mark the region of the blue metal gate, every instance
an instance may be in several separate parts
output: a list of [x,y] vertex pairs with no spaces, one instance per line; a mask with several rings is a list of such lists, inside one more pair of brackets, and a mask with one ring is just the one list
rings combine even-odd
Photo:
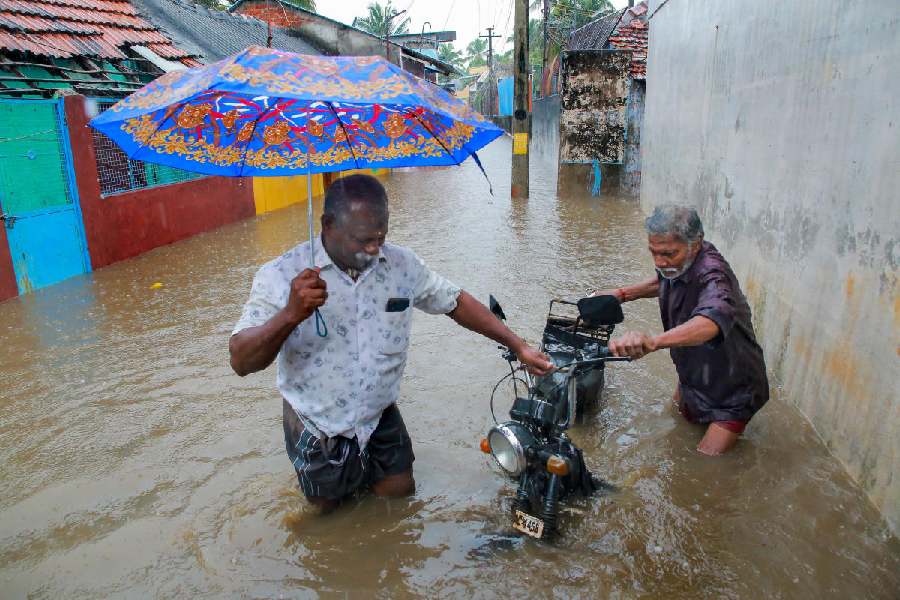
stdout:
[[90,263],[75,182],[62,100],[26,100],[0,99],[0,212],[6,232],[19,292],[26,293],[76,275],[90,271]]

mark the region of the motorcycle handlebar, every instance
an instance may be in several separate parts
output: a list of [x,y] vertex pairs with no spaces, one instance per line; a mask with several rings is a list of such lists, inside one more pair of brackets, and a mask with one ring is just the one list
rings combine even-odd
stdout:
[[555,369],[558,371],[563,371],[578,367],[599,364],[607,362],[630,362],[632,359],[626,356],[610,356],[612,355],[598,358],[575,361],[560,366]]
[[[555,371],[562,371],[578,367],[604,363],[607,362],[629,362],[633,359],[623,356],[614,356],[609,354],[608,348],[604,348],[602,352],[604,356],[596,358],[571,362],[554,368]],[[502,346],[500,348],[504,351],[503,355],[504,359],[510,362],[518,359],[512,351]]]

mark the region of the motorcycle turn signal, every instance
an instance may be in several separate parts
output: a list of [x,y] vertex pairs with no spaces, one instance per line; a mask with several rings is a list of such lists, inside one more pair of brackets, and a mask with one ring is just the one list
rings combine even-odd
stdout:
[[487,454],[491,454],[491,448],[489,442],[487,438],[482,438],[481,442],[480,443],[480,448],[483,453]]
[[552,455],[547,459],[546,466],[546,470],[551,473],[561,476],[565,476],[569,474],[569,464],[566,459],[558,455]]

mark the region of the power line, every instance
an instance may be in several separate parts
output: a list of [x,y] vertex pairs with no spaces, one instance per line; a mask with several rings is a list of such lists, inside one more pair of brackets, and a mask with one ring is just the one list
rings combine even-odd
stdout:
[[446,28],[453,10],[455,3],[456,0],[452,0],[448,11],[447,16],[441,29],[446,31]]

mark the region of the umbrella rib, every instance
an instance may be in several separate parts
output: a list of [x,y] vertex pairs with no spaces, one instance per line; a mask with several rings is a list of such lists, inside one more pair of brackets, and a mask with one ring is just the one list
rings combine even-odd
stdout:
[[246,147],[242,155],[241,167],[238,172],[238,177],[243,177],[243,171],[246,164],[247,152],[251,144],[257,128],[258,124],[262,117],[268,113],[269,109],[260,112],[259,116],[253,121],[253,129],[250,134],[246,143]]
[[323,103],[325,103],[329,108],[332,112],[340,125],[344,133],[347,145],[350,151],[354,161],[356,168],[359,169],[359,162],[357,158],[354,150],[350,141],[350,137],[342,121],[334,108],[332,103],[327,101]]
[[[142,143],[137,147],[133,153],[125,155],[131,160],[141,160],[136,157],[137,153],[141,150],[153,139],[167,119],[162,119],[157,125],[152,134],[147,138],[147,142]],[[179,108],[183,108],[187,101],[179,103]],[[174,110],[169,118],[174,117]],[[162,108],[157,110],[163,110]]]
[[439,143],[442,148],[450,157],[453,162],[458,165],[462,163],[456,161],[456,160],[452,153],[446,146],[439,136],[436,135],[425,123],[417,113],[410,111],[409,114],[411,114],[434,139]]

